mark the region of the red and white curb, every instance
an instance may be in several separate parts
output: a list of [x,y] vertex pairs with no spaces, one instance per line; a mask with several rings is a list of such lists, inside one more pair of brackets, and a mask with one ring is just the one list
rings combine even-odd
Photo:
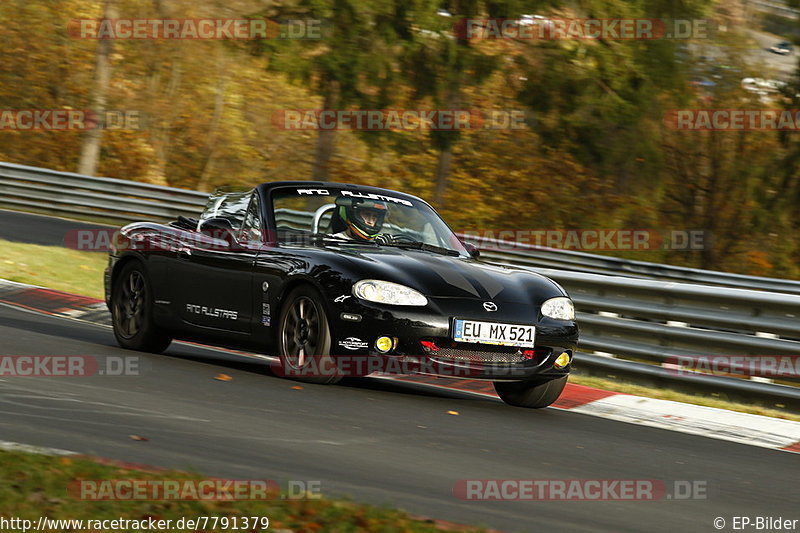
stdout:
[[800,422],[672,401],[621,394],[615,394],[571,409],[573,411],[614,420],[664,429],[746,444],[800,453]]
[[[619,421],[756,446],[800,453],[800,422],[666,400],[637,396],[568,383],[560,398],[553,404],[553,408]],[[458,380],[420,376],[379,376],[397,381],[414,382],[437,388],[459,391],[497,399],[491,383],[466,380]]]
[[[715,408],[613,392],[569,383],[559,399],[553,404],[553,408],[624,422],[767,448],[800,453],[800,422]],[[106,325],[111,322],[103,301],[0,279],[0,302],[32,311]],[[428,387],[458,391],[497,399],[492,386],[489,382],[413,376],[375,376],[384,379],[415,383]],[[240,355],[249,356],[246,352],[229,351]],[[261,359],[273,359],[265,356],[257,356]],[[0,440],[0,450],[5,445]]]

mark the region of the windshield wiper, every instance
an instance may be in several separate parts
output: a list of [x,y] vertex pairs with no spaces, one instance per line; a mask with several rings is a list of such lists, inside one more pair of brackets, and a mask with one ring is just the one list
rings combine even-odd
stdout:
[[396,241],[394,242],[382,243],[383,246],[389,246],[401,248],[415,249],[428,251],[444,255],[452,256],[456,257],[461,255],[458,251],[418,241]]

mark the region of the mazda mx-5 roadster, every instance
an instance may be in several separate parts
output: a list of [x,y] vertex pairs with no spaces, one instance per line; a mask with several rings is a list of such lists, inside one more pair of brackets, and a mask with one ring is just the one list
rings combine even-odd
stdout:
[[136,222],[121,229],[111,251],[105,275],[105,293],[117,342],[124,348],[159,353],[176,338],[250,350],[254,356],[271,358],[275,374],[311,383],[333,383],[346,376],[419,373],[438,376],[492,381],[498,394],[507,404],[535,408],[547,407],[559,397],[566,383],[579,335],[572,301],[557,283],[532,271],[484,262],[476,246],[461,241],[429,204],[415,196],[367,186],[309,181],[287,181],[262,184],[247,192],[214,192],[200,218],[179,217],[171,223]]

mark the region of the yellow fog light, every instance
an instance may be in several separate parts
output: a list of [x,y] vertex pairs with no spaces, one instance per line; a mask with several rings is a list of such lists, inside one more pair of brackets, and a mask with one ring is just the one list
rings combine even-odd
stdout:
[[560,369],[566,367],[570,362],[570,355],[566,352],[564,352],[558,356],[555,361],[554,364],[555,367]]
[[390,338],[391,337],[382,336],[375,341],[375,345],[376,349],[382,353],[386,353],[390,351],[394,346],[394,339]]

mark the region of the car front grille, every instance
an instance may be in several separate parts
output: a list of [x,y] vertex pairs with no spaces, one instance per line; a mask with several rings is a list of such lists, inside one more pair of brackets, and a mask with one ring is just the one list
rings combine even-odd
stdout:
[[530,361],[541,361],[548,356],[551,350],[546,348],[537,348],[534,355],[524,354],[522,350],[517,350],[506,347],[466,343],[462,344],[452,343],[448,346],[438,346],[437,350],[426,350],[428,356],[442,360],[458,361],[476,363],[496,363],[500,364],[519,363]]
[[432,357],[457,361],[488,363],[519,363],[528,360],[520,353],[509,353],[475,350],[470,350],[447,348],[440,348],[437,352],[431,353]]

